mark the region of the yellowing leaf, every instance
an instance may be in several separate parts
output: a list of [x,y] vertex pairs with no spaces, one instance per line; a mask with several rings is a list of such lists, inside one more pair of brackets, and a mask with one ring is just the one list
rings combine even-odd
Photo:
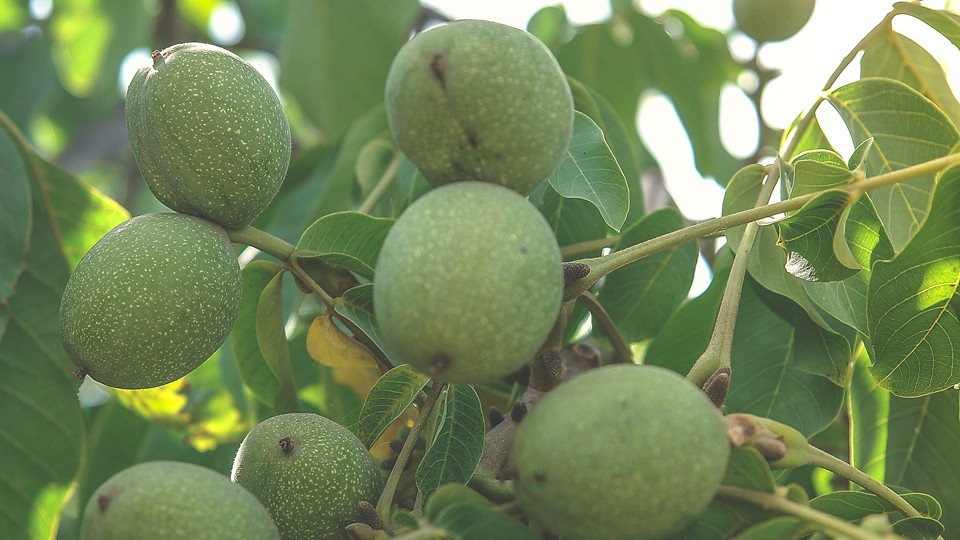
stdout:
[[214,449],[221,444],[242,439],[251,427],[243,418],[241,413],[237,408],[229,392],[221,389],[207,397],[194,412],[192,422],[186,428],[184,433],[186,442],[195,449],[201,452],[209,451]]
[[375,360],[366,348],[336,327],[330,317],[322,316],[315,319],[308,330],[306,342],[308,352],[313,359],[324,365],[332,367],[342,367],[376,366]]
[[[364,363],[359,365],[341,366],[336,366],[332,368],[333,377],[336,382],[353,390],[364,401],[381,375],[379,368]],[[391,456],[393,452],[388,443],[392,440],[397,438],[401,417],[387,428],[379,440],[379,444],[372,446],[370,450],[374,457],[381,460]]]
[[332,370],[335,381],[339,384],[347,387],[353,390],[361,399],[365,399],[380,376],[380,371],[376,366],[372,366],[365,364],[359,365],[342,365],[334,366]]
[[129,409],[145,419],[169,427],[182,427],[190,421],[190,415],[184,411],[188,398],[188,386],[185,377],[159,387],[146,389],[132,390],[115,389],[115,394],[119,402]]

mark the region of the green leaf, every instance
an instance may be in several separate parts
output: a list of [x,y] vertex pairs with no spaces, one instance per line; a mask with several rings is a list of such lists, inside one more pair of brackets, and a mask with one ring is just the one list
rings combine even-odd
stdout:
[[382,137],[370,141],[362,148],[357,157],[355,173],[363,197],[367,197],[381,179],[393,160],[399,152],[392,138]]
[[932,495],[948,512],[940,517],[947,537],[954,537],[960,533],[960,515],[954,509],[960,508],[960,458],[954,452],[945,452],[945,449],[960,447],[960,427],[957,395],[952,393],[940,393],[917,399],[890,397],[890,412],[886,427],[887,431],[886,468],[884,481],[888,484],[908,486],[914,490]]
[[369,393],[360,412],[356,433],[359,439],[368,447],[377,441],[390,424],[398,418],[405,411],[430,379],[405,363],[392,369],[380,377]]
[[801,368],[795,360],[795,344],[798,339],[796,327],[768,307],[756,293],[751,279],[747,279],[743,289],[736,326],[731,365],[734,374],[726,403],[729,412],[745,412],[774,419],[797,429],[807,436],[821,431],[834,420],[842,403],[843,390],[825,377],[812,374]]
[[[810,122],[803,133],[798,135],[796,131],[797,127],[797,123],[804,114],[800,113],[786,130],[781,140],[787,141],[795,137],[800,137],[792,154],[780,156],[783,160],[791,161],[801,154],[810,150],[825,149],[834,150],[826,137],[816,117]],[[785,149],[781,147],[781,152]]]
[[506,514],[497,511],[491,508],[486,508],[468,503],[462,503],[449,506],[439,513],[434,523],[453,535],[460,540],[480,540],[499,539],[522,540],[535,540],[540,537],[520,521]]
[[[767,225],[761,227],[754,244],[748,269],[751,276],[769,290],[790,298],[803,305],[803,290],[799,280],[785,272],[786,254],[778,244],[779,237],[774,227]],[[723,214],[728,215],[755,207],[764,176],[764,167],[757,164],[745,166],[738,171],[728,183],[723,202]],[[745,227],[741,226],[727,230],[726,235],[732,250],[737,249]]]
[[905,537],[911,540],[937,540],[945,530],[941,523],[934,519],[926,517],[909,517],[893,523],[893,531],[897,534]]
[[781,516],[766,520],[752,526],[735,536],[737,540],[768,540],[774,538],[796,538],[800,537],[801,533],[809,532],[812,528],[809,524],[798,518],[785,516]]
[[840,387],[844,387],[848,374],[848,368],[857,340],[857,333],[849,327],[844,335],[823,328],[811,320],[802,309],[790,302],[784,300],[784,313],[795,329],[792,351],[793,355],[793,364],[798,370],[827,378]]
[[257,303],[255,334],[260,351],[274,377],[278,382],[278,390],[272,402],[276,413],[298,412],[300,408],[294,383],[288,343],[284,329],[284,316],[282,302],[282,289],[281,284],[284,272],[277,272],[265,285]]
[[55,217],[63,248],[71,268],[75,268],[85,253],[101,238],[115,226],[130,218],[129,212],[118,203],[94,188],[74,178],[67,172],[41,159],[40,164],[48,181],[50,199],[58,211]]
[[870,272],[862,271],[857,274],[840,282],[803,282],[802,291],[804,297],[810,300],[817,308],[821,309],[847,326],[856,329],[860,334],[867,335],[867,327],[866,304]]
[[401,154],[401,161],[398,167],[397,176],[394,182],[392,192],[386,199],[390,206],[393,215],[398,215],[415,200],[432,188],[423,175],[407,157]]
[[373,279],[374,270],[378,256],[384,240],[394,220],[386,218],[378,218],[361,213],[348,211],[329,214],[319,219],[306,229],[297,244],[298,256],[305,258],[318,258],[333,266],[349,270],[369,279]]
[[219,0],[193,0],[189,1],[183,0],[176,0],[176,8],[179,15],[183,20],[191,25],[197,30],[203,32],[207,31],[212,14],[219,3]]
[[[51,40],[48,32],[38,35],[24,29],[18,32],[5,33],[6,46],[0,57],[0,77],[5,81],[0,87],[0,109],[22,130],[29,131],[36,118],[48,110],[52,98],[62,92],[53,58],[51,54]],[[9,14],[12,7],[22,5],[25,9],[27,5],[20,0],[5,0],[0,3],[0,19]],[[23,66],[31,66],[24,70]]]
[[470,385],[449,385],[444,391],[441,402],[433,410],[435,428],[427,441],[427,449],[416,473],[416,483],[420,493],[421,500],[428,501],[435,490],[444,484],[454,482],[464,484],[469,480],[477,466],[483,450],[484,424],[484,416],[481,403],[475,390]]
[[868,42],[860,62],[861,77],[884,77],[901,81],[921,93],[949,117],[955,125],[960,125],[960,104],[952,91],[942,66],[927,50],[912,40],[893,30],[892,25],[887,25],[882,36],[877,36]]
[[60,297],[68,279],[70,269],[58,238],[53,217],[59,210],[48,197],[49,182],[31,150],[22,145],[23,136],[14,131],[8,122],[2,122],[3,138],[10,137],[20,146],[20,158],[3,162],[3,167],[13,169],[20,162],[30,180],[33,218],[28,240],[24,269],[18,278],[15,290],[0,306],[0,320],[6,321],[5,330],[0,338],[0,422],[0,518],[0,531],[11,540],[55,537],[60,513],[80,469],[86,450],[84,423],[77,398],[78,380],[71,374],[75,367],[67,358],[62,348],[58,325]]
[[351,209],[355,204],[355,196],[359,191],[356,187],[356,163],[364,147],[371,141],[386,136],[390,137],[384,105],[380,103],[367,111],[348,127],[340,141],[332,164],[322,163],[319,169],[305,181],[318,187],[314,196],[316,202],[310,214],[311,222],[330,213]]
[[[737,533],[746,530],[752,525],[762,523],[775,517],[775,513],[765,512],[750,504],[738,501],[715,498],[701,514],[684,530],[669,537],[673,540],[723,540],[736,537]],[[753,448],[745,447],[732,449],[730,460],[727,467],[724,483],[738,487],[764,492],[774,492],[775,486],[772,471],[764,458]]]
[[242,269],[242,281],[243,289],[239,313],[231,335],[231,341],[233,356],[243,383],[257,399],[270,407],[274,407],[280,386],[278,381],[261,352],[257,339],[257,314],[259,301],[266,286],[283,270],[282,266],[266,261],[259,260],[250,262]]
[[[782,238],[784,225],[793,230],[795,224],[811,227],[821,223],[821,227],[808,236],[822,236],[816,243],[805,236],[803,243],[808,244],[808,251],[820,248],[817,254],[821,259],[832,262],[831,267],[839,273],[848,273],[844,269],[871,269],[873,261],[893,258],[893,249],[870,199],[866,196],[842,205],[838,192],[828,196],[824,191],[850,183],[854,178],[855,174],[837,153],[826,150],[816,150],[803,153],[793,163],[795,173],[788,195],[794,197],[815,193],[819,194],[817,199],[809,202],[799,211],[791,213],[787,219],[780,223]],[[866,159],[873,147],[873,139],[868,139],[858,149],[850,160],[857,163],[853,168],[859,167],[861,161]],[[804,214],[811,211],[822,214],[820,219]],[[830,211],[831,203],[836,207],[834,212]],[[787,249],[800,247],[788,245]],[[788,266],[792,262],[788,254]],[[821,283],[828,280],[821,278]]]
[[695,520],[683,530],[667,538],[671,540],[725,540],[735,538],[738,533],[745,530],[754,524],[758,524],[779,517],[771,512],[765,512],[752,505],[737,501],[731,501],[715,498]]
[[411,531],[417,529],[420,525],[420,519],[411,512],[398,506],[394,506],[391,510],[391,520],[397,529]]
[[850,464],[882,482],[885,473],[886,437],[886,424],[889,412],[889,393],[875,386],[869,371],[869,359],[865,347],[855,360],[850,380],[849,399],[846,407],[850,420]]
[[570,40],[559,46],[555,52],[557,59],[565,73],[587,86],[594,89],[601,95],[608,100],[622,121],[632,125],[635,121],[641,91],[650,85],[647,69],[643,64],[644,56],[636,54],[632,51],[629,43],[618,38],[613,20],[600,23],[581,26]]
[[153,11],[145,7],[142,1],[134,2],[118,0],[95,2],[80,0],[65,0],[57,3],[51,21],[51,33],[54,38],[53,56],[63,85],[74,95],[82,98],[97,95],[101,97],[108,96],[114,100],[120,97],[116,89],[118,72],[124,58],[132,49],[148,46]]
[[869,371],[857,365],[855,381],[850,390],[850,409],[852,432],[851,442],[854,465],[888,485],[908,486],[910,490],[930,494],[947,510],[939,519],[945,528],[944,538],[952,538],[960,535],[960,515],[954,509],[960,508],[960,454],[949,449],[960,448],[960,403],[955,391],[941,392],[917,398],[899,398],[877,387]]
[[773,473],[767,461],[755,448],[750,447],[732,448],[732,450],[723,483],[750,490],[772,493],[775,488]]
[[565,9],[562,5],[555,5],[551,6],[544,6],[531,16],[527,23],[526,30],[552,49],[564,42],[566,38],[565,33],[571,30]]
[[699,296],[684,303],[670,318],[648,347],[643,358],[643,363],[665,367],[681,374],[686,374],[706,348],[709,341],[716,318],[733,256],[729,248],[723,248],[718,254],[714,264],[712,281],[707,289]]
[[[865,163],[865,171],[868,176],[874,176],[947,155],[960,139],[960,134],[944,113],[922,95],[901,82],[879,78],[866,78],[834,90],[826,97],[844,120],[856,144],[873,137],[874,146]],[[873,202],[895,250],[902,249],[919,228],[927,212],[934,184],[933,176],[926,176],[870,191],[868,195]]]
[[[29,181],[29,177],[20,156],[17,144],[7,131],[0,132],[0,192],[4,193],[0,208],[0,305],[13,293],[16,280],[25,267],[32,218]],[[0,337],[3,333],[4,319],[0,319]]]
[[[597,298],[613,320],[624,339],[629,342],[635,342],[657,335],[674,312],[686,298],[693,280],[698,254],[696,242],[687,242],[644,258],[608,275]],[[614,249],[619,250],[682,228],[685,224],[681,215],[675,209],[662,209],[648,215],[622,234]]]
[[[841,221],[841,230],[845,241],[844,245],[849,251],[849,265],[857,264],[863,269],[871,269],[874,262],[881,260],[888,260],[894,257],[893,247],[879,217],[872,201],[866,197],[862,197],[852,205]],[[838,247],[837,252],[839,257],[840,251]]]
[[835,187],[839,187],[850,182],[854,177],[841,156],[832,150],[816,149],[801,153],[792,162],[794,174],[788,193],[789,197],[797,197]]
[[[863,491],[837,491],[819,496],[810,501],[810,505],[813,509],[830,514],[849,521],[855,521],[872,514],[895,513],[900,516],[899,510],[890,503],[874,494]],[[935,519],[939,518],[942,512],[940,505],[933,497],[920,493],[907,493],[901,495],[906,501],[925,515]]]
[[846,260],[839,257],[834,243],[845,243],[845,237],[837,234],[841,224],[841,217],[845,212],[850,202],[851,193],[841,190],[829,190],[821,193],[804,205],[799,211],[777,223],[782,243],[787,252],[786,271],[801,279],[809,281],[838,281],[848,278],[859,271],[859,266],[852,268],[846,265]]
[[435,522],[440,514],[449,507],[466,504],[482,508],[490,508],[494,505],[482,495],[470,488],[464,485],[456,483],[450,483],[439,487],[424,507],[424,516],[430,521]]
[[347,290],[342,296],[335,299],[335,312],[357,325],[363,332],[389,358],[396,358],[385,345],[375,320],[373,308],[373,284],[364,284]]
[[937,10],[929,8],[913,2],[896,2],[895,7],[898,12],[908,14],[924,22],[942,35],[957,47],[960,47],[960,21],[955,13],[949,10]]
[[[807,291],[809,285],[819,286],[824,284],[802,281],[786,272],[785,267],[787,258],[784,250],[778,243],[779,236],[773,226],[762,225],[753,246],[748,267],[749,274],[761,285],[768,290],[788,298],[800,306],[815,323],[838,334],[844,334],[849,330],[847,322],[839,320],[832,314],[822,308],[813,301]],[[723,204],[723,214],[727,215],[754,207],[760,190],[763,173],[763,167],[759,165],[749,165],[740,170],[728,183]],[[745,227],[741,226],[726,231],[727,238],[732,249],[737,249]]]
[[641,170],[658,168],[655,160],[643,144],[634,124],[629,129],[612,105],[598,92],[569,77],[568,77],[574,96],[575,109],[587,115],[600,127],[625,177],[630,197],[628,215],[623,227],[629,227],[645,215],[645,201],[641,181]]
[[940,391],[960,382],[960,351],[955,341],[960,332],[960,294],[960,237],[956,234],[960,226],[960,168],[951,168],[940,178],[926,222],[910,243],[892,261],[876,263],[868,292],[868,312],[870,339],[873,345],[873,374],[879,385],[898,395],[914,397]]
[[6,33],[12,30],[18,30],[30,22],[30,17],[27,5],[21,2],[12,0],[2,0],[0,4],[0,32]]
[[145,437],[152,424],[114,400],[96,408],[89,426],[88,440],[89,444],[87,458],[84,464],[84,471],[79,480],[78,489],[78,508],[84,508],[92,493],[112,475],[136,463]]
[[[608,229],[599,212],[595,206],[586,200],[573,198],[565,198],[558,193],[550,183],[545,183],[529,197],[531,202],[536,205],[552,228],[560,246],[564,246],[605,237]],[[600,250],[596,249],[595,255],[600,256]]]
[[383,102],[387,73],[395,55],[407,39],[421,6],[414,0],[400,0],[386,3],[370,0],[358,0],[344,3],[331,0],[296,0],[291,3],[287,27],[279,55],[280,62],[281,84],[299,104],[305,114],[323,134],[335,140],[355,121],[373,107]]
[[628,187],[623,173],[604,137],[602,130],[587,116],[577,111],[575,115],[573,133],[566,155],[549,181],[559,194],[568,198],[579,198],[589,201],[596,206],[607,225],[618,232],[626,219],[630,201]]

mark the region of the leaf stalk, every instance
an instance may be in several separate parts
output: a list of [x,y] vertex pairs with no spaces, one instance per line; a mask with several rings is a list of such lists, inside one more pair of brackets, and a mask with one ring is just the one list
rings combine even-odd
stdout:
[[737,500],[751,504],[761,509],[794,516],[810,524],[815,528],[831,536],[841,536],[856,540],[882,540],[881,536],[865,530],[848,522],[812,508],[792,501],[778,494],[750,490],[727,485],[721,485],[717,497]]
[[410,430],[400,451],[376,506],[376,510],[383,522],[385,530],[392,532],[392,525],[390,519],[390,512],[394,496],[400,480],[401,475],[423,428],[426,424],[432,410],[447,384],[434,381],[433,385],[429,391],[420,410],[420,413]]

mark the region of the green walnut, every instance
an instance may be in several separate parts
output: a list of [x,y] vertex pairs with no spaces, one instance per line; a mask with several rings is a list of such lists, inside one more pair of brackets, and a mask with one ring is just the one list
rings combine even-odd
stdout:
[[233,481],[253,493],[268,510],[276,523],[283,539],[349,539],[344,527],[359,520],[359,505],[362,500],[375,505],[383,487],[381,469],[360,440],[344,427],[320,415],[309,413],[290,413],[272,417],[260,423],[245,437],[235,457],[231,476]]
[[455,383],[479,383],[503,377],[522,367],[536,352],[551,331],[559,312],[563,290],[563,273],[559,249],[553,231],[538,210],[516,192],[490,183],[460,182],[432,190],[409,206],[388,232],[376,265],[373,294],[376,320],[388,349],[399,360],[444,381]]
[[229,51],[208,44],[183,43],[153,53],[153,64],[139,70],[128,87],[125,109],[128,133],[139,168],[150,189],[163,204],[176,211],[209,219],[229,228],[238,228],[248,224],[267,207],[281,186],[291,156],[291,138],[289,126],[278,97],[263,77],[248,63]]
[[59,318],[61,339],[68,356],[80,368],[78,373],[89,375],[100,383],[119,388],[149,388],[172,382],[195,369],[222,345],[232,329],[238,313],[241,294],[241,274],[232,244],[222,227],[204,219],[177,213],[158,213],[137,216],[117,226],[100,239],[81,260],[68,282],[62,296]]
[[417,35],[399,50],[389,71],[386,87],[386,104],[389,126],[399,147],[434,186],[461,181],[484,181],[506,186],[525,195],[530,193],[555,170],[565,154],[572,133],[574,109],[571,92],[562,70],[549,50],[530,33],[488,21],[464,20],[449,23]]
[[567,539],[656,539],[678,531],[703,511],[716,493],[723,478],[730,451],[722,416],[700,390],[681,376],[660,367],[619,365],[597,368],[561,384],[545,396],[519,424],[510,460],[517,473],[515,487],[518,500],[530,518]]
[[815,6],[815,0],[734,0],[733,5],[734,15],[738,29],[759,43],[781,41],[793,36],[809,21]]
[[169,461],[155,461],[138,464],[121,471],[110,478],[93,493],[84,510],[80,536],[81,540],[126,540],[140,538],[162,538],[166,540],[280,540],[279,531],[265,508],[253,495],[218,472],[193,464]]

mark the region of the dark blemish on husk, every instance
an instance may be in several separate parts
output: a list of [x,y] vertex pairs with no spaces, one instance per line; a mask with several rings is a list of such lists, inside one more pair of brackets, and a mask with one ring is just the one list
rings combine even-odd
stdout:
[[279,445],[283,453],[288,455],[293,452],[294,448],[294,444],[290,436],[286,436],[279,440]]
[[112,502],[113,498],[113,495],[107,494],[105,495],[101,495],[97,500],[98,507],[101,514],[105,513],[108,508]]
[[446,92],[446,83],[445,79],[446,73],[446,62],[443,53],[438,52],[433,54],[430,65],[431,72],[438,81],[442,89]]
[[439,353],[434,356],[429,369],[432,376],[437,376],[444,372],[449,366],[452,360],[449,356],[444,353]]

